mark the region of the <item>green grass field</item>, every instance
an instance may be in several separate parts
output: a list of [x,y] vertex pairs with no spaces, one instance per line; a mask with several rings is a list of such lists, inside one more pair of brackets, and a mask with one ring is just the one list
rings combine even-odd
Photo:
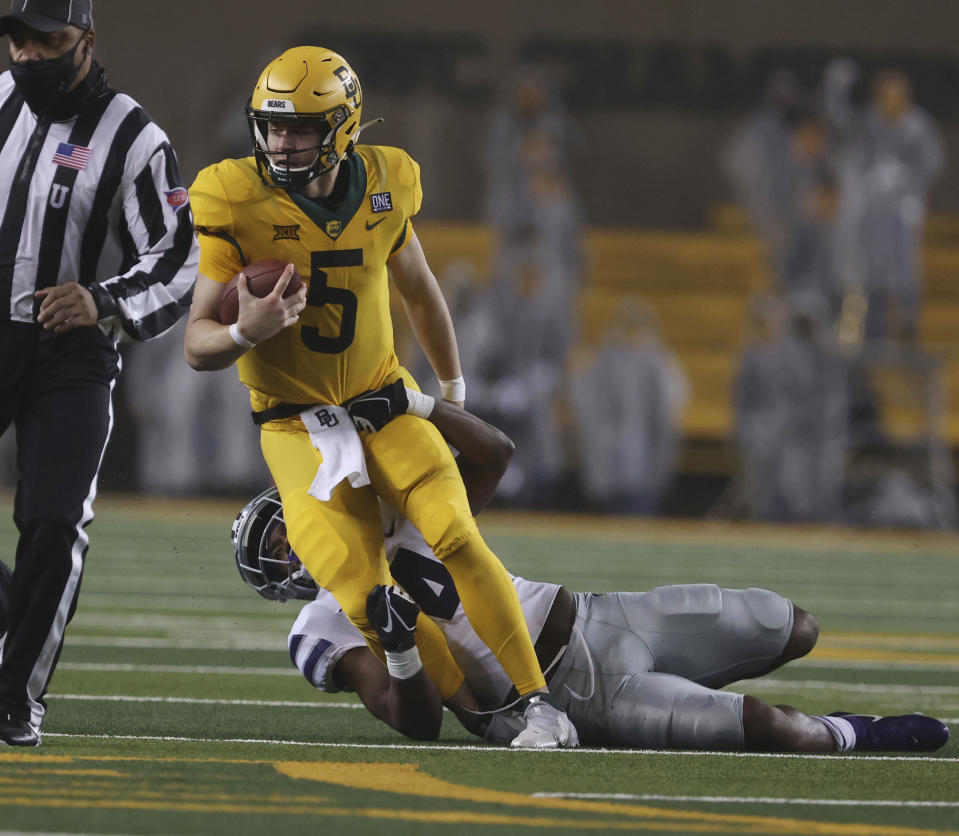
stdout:
[[[478,745],[447,716],[439,744],[413,744],[370,718],[350,695],[324,696],[310,689],[290,664],[284,643],[297,606],[266,603],[243,585],[233,567],[228,532],[236,507],[220,504],[101,501],[79,605],[50,693],[44,745],[38,750],[0,750],[0,832],[135,834],[373,833],[382,834],[642,831],[646,833],[893,834],[959,833],[959,736],[932,756],[754,756],[741,754],[623,751],[517,752]],[[727,586],[767,586],[817,614],[823,633],[812,657],[750,684],[746,691],[818,713],[838,709],[894,714],[918,709],[959,724],[959,537],[707,526],[493,515],[482,522],[490,542],[515,573],[564,582],[574,590],[646,589],[662,583],[712,581]],[[6,497],[0,522],[0,553],[8,559],[15,541]]]

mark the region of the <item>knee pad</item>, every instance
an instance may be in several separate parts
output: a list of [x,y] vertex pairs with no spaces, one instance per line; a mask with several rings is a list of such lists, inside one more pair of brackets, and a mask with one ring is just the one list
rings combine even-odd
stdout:
[[722,592],[718,586],[711,584],[683,584],[658,587],[642,595],[642,607],[626,607],[627,617],[632,625],[640,630],[663,631],[682,633],[700,633],[706,631],[718,620],[723,608]]
[[751,639],[766,638],[771,639],[781,636],[784,644],[787,639],[792,626],[792,605],[787,599],[769,590],[758,588],[750,588],[743,591],[740,598],[746,618],[734,622],[738,632],[745,637]]
[[693,696],[681,701],[674,709],[670,731],[670,745],[679,748],[714,750],[742,750],[744,745],[744,735],[742,715],[742,696],[733,694],[713,695],[702,694]]
[[416,515],[416,524],[428,544],[438,559],[443,560],[458,550],[472,538],[479,535],[475,520],[471,515],[461,513],[454,503],[432,502],[428,507],[425,519],[420,514]]
[[[587,711],[593,726],[587,736],[596,742],[652,748],[724,749],[735,750],[743,747],[742,694],[710,690],[679,676],[652,672],[626,677],[616,688],[614,680],[604,682],[605,695]],[[576,708],[571,706],[575,718]]]
[[448,446],[434,426],[412,416],[399,416],[378,432],[364,438],[371,481],[376,492],[411,521],[437,556],[441,559],[463,545],[477,530],[459,472]]
[[755,618],[764,628],[772,630],[779,630],[791,620],[791,606],[789,602],[777,594],[765,589],[755,588],[750,588],[745,591],[745,600],[749,610]]

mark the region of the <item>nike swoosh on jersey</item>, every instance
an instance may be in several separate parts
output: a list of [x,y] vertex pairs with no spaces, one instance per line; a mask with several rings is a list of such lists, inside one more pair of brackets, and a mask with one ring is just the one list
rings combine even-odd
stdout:
[[372,224],[367,220],[365,225],[367,232],[371,230],[387,219],[384,217]]

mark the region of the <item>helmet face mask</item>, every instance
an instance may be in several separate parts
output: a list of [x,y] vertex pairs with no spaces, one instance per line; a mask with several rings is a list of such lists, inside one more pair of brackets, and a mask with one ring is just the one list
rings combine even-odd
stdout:
[[[295,191],[332,169],[349,154],[359,134],[362,105],[362,93],[358,79],[344,59],[334,52],[320,47],[296,47],[284,53],[269,64],[262,72],[246,110],[258,173],[266,186]],[[270,126],[289,122],[315,124],[319,138],[316,145],[279,151],[270,148]],[[293,154],[301,161],[308,150],[315,153],[310,161],[293,165]]]
[[[333,169],[341,158],[336,148],[336,133],[346,120],[342,112],[338,107],[328,114],[310,118],[268,117],[250,115],[249,122],[254,145],[254,155],[260,176],[266,185],[287,190],[297,190],[324,173]],[[271,149],[271,124],[275,131],[291,121],[301,128],[316,126],[312,132],[319,138],[313,143],[294,148]]]
[[319,589],[288,544],[278,491],[273,486],[255,497],[241,510],[233,524],[231,534],[237,568],[245,583],[269,600],[284,601],[292,599],[313,600]]

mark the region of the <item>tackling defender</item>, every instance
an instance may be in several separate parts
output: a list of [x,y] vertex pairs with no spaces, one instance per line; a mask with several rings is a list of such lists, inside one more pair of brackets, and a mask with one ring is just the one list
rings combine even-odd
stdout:
[[[584,743],[603,746],[814,752],[861,750],[935,750],[946,743],[949,729],[938,720],[918,714],[878,718],[847,713],[813,717],[788,706],[772,706],[752,696],[716,690],[739,679],[760,676],[811,651],[819,631],[813,616],[773,592],[759,589],[729,590],[706,584],[661,587],[646,593],[575,594],[560,586],[513,577],[531,636],[554,697],[566,710]],[[437,737],[441,720],[439,698],[423,672],[416,681],[393,678],[367,648],[326,591],[317,589],[289,549],[274,489],[258,495],[239,515],[233,534],[237,563],[244,580],[267,599],[308,598],[288,637],[292,660],[311,684],[324,692],[355,690],[370,711],[396,729],[419,740]],[[509,742],[521,726],[511,711],[498,710],[512,699],[509,679],[469,626],[449,576],[408,521],[386,509],[384,519],[392,575],[417,604],[382,586],[370,599],[371,621],[382,631],[388,617],[394,627],[382,641],[411,644],[418,606],[440,625],[467,681],[446,703],[469,730],[497,743]],[[437,402],[430,417],[450,443],[460,450],[460,464],[475,512],[486,504],[508,460],[512,445],[498,431],[468,413]],[[384,426],[392,412],[405,410],[403,384],[396,384],[350,403],[350,414],[365,426]]]
[[[261,425],[261,448],[279,491],[290,541],[317,583],[329,590],[377,655],[384,654],[365,608],[371,589],[390,583],[376,496],[382,497],[412,520],[453,578],[473,625],[526,698],[529,722],[520,743],[564,737],[564,745],[576,745],[565,716],[535,695],[547,691],[509,575],[479,535],[451,452],[432,424],[402,415],[378,433],[361,433],[361,445],[332,429],[353,428],[341,405],[350,398],[406,376],[395,356],[389,306],[387,268],[402,298],[413,328],[449,400],[462,406],[465,390],[449,311],[411,224],[422,198],[418,166],[402,149],[355,144],[361,131],[362,92],[356,75],[341,56],[320,47],[297,47],[282,54],[263,69],[247,109],[254,149],[253,158],[224,161],[201,171],[190,191],[202,256],[185,341],[186,358],[196,370],[225,368],[236,361],[241,381],[249,387],[255,422]],[[269,257],[290,262],[273,292],[261,300],[239,279],[239,321],[228,327],[217,320],[222,286],[250,263]],[[421,618],[418,639],[446,696],[458,687],[463,678],[433,623]],[[283,299],[294,265],[309,285]],[[405,657],[387,655],[388,664],[405,668]]]

